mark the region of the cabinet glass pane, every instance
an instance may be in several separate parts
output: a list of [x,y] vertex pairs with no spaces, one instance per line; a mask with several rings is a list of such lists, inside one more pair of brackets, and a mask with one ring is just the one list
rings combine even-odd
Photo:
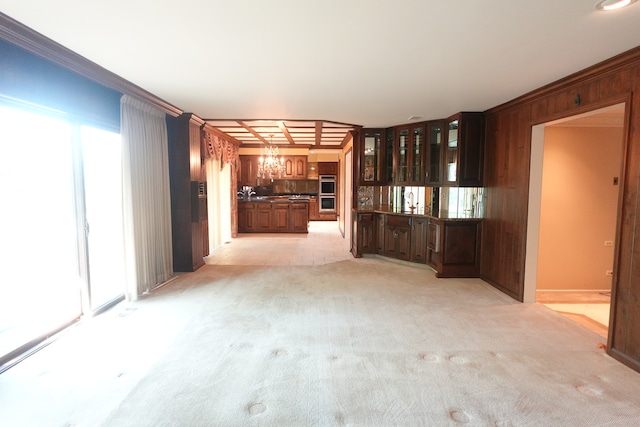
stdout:
[[439,183],[441,178],[440,173],[442,139],[443,127],[439,124],[429,126],[429,148],[428,182],[433,183]]
[[458,120],[456,120],[448,123],[448,137],[446,153],[446,182],[456,182],[457,178],[458,140]]
[[363,181],[368,182],[375,182],[380,181],[381,167],[381,137],[380,133],[375,133],[371,134],[366,134],[364,140],[364,150],[363,157],[364,161],[363,166]]
[[408,182],[409,166],[409,129],[404,130],[400,130],[399,134],[398,145],[398,164],[397,177],[396,182]]
[[390,129],[386,131],[386,143],[385,147],[386,159],[386,182],[391,183],[394,177],[394,154],[395,132]]
[[424,146],[424,132],[423,127],[413,128],[412,134],[413,140],[412,150],[410,180],[414,182],[422,182],[424,177],[423,168]]

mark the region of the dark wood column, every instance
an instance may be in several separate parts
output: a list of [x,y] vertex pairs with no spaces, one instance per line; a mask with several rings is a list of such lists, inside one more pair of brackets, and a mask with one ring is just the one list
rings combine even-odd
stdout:
[[189,112],[176,117],[167,117],[167,123],[169,143],[169,163],[172,219],[172,239],[174,271],[188,272],[196,270],[204,264],[205,249],[204,240],[209,238],[206,234],[208,229],[206,203],[206,178],[202,162],[203,155],[201,147],[201,127],[205,122]]

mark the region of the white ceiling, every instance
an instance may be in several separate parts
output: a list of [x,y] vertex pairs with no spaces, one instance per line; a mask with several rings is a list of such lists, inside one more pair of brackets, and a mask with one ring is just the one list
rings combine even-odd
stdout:
[[443,118],[459,111],[483,111],[613,56],[640,45],[640,1],[618,12],[595,11],[596,0],[305,0],[134,0],[112,0],[100,2],[81,0],[0,0],[0,11],[178,107],[206,119],[324,120],[368,127],[384,127],[408,122],[411,115],[425,120]]

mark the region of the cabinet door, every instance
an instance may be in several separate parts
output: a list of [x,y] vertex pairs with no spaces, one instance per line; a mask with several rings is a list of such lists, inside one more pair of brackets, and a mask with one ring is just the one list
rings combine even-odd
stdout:
[[370,254],[375,253],[375,239],[374,241],[375,234],[373,213],[362,213],[358,214],[357,235],[357,240],[358,254]]
[[319,219],[318,214],[318,203],[317,198],[311,198],[309,204],[309,220],[317,220]]
[[385,214],[376,214],[376,221],[377,225],[376,230],[376,253],[381,255],[385,254]]
[[425,134],[424,125],[412,127],[411,134],[409,162],[410,160],[409,182],[413,185],[424,185],[425,181]]
[[442,183],[442,175],[441,170],[442,166],[442,143],[444,132],[444,122],[433,122],[428,124],[427,129],[427,155],[428,159],[426,163],[427,167],[426,176],[426,184],[429,186],[440,186]]
[[238,232],[249,232],[254,231],[255,225],[255,203],[238,203]]
[[444,156],[444,186],[482,187],[483,171],[484,127],[484,113],[464,112],[451,117],[447,122],[447,135]]
[[457,115],[455,118],[448,121],[447,126],[447,142],[445,148],[445,155],[444,184],[453,185],[457,184],[458,178],[459,149],[458,151],[459,142],[458,138],[459,134],[459,120]]
[[395,147],[395,129],[392,128],[385,131],[385,171],[384,182],[381,184],[389,183],[393,183],[395,176],[395,162],[396,154],[394,149]]
[[285,232],[289,231],[289,204],[274,204],[272,208],[272,218],[273,230],[281,232]]
[[293,157],[289,156],[284,156],[284,169],[283,176],[284,178],[289,179],[293,178],[295,174],[295,161]]
[[361,185],[378,185],[382,183],[382,169],[383,165],[382,160],[382,132],[379,130],[364,130],[361,150],[360,154],[361,162],[361,171],[360,175]]
[[406,185],[410,184],[410,179],[409,175],[410,171],[410,133],[409,129],[405,127],[406,128],[398,128],[398,132],[396,150],[397,163],[395,173],[395,183],[401,185],[406,184]]
[[427,252],[428,218],[421,218],[415,217],[412,222],[411,241],[411,262],[426,263]]
[[255,227],[256,231],[262,231],[267,232],[271,231],[272,227],[272,212],[270,204],[263,203],[259,203],[255,211]]
[[318,165],[318,171],[319,175],[338,175],[338,162],[319,162]]
[[304,156],[294,156],[294,178],[301,179],[306,179],[307,175],[307,158]]
[[258,157],[250,155],[239,156],[239,163],[238,184],[242,186],[248,185],[249,186],[255,186],[257,182],[257,171]]
[[302,232],[308,232],[309,210],[309,203],[295,203],[290,206],[290,227],[291,231]]

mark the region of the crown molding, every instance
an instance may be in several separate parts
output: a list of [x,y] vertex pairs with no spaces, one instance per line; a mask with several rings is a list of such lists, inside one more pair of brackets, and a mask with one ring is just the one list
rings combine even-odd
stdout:
[[45,59],[79,74],[100,84],[115,90],[151,104],[168,114],[176,117],[182,114],[182,110],[157,97],[149,92],[63,46],[0,12],[0,38]]

